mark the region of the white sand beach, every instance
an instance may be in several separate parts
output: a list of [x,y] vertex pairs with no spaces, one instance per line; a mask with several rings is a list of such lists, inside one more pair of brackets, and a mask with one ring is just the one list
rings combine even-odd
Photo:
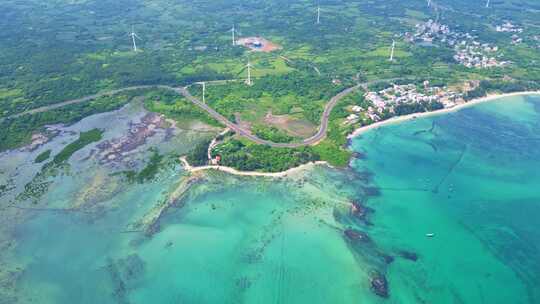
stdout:
[[251,171],[240,171],[230,167],[214,165],[203,166],[197,167],[191,166],[185,157],[181,157],[180,159],[183,165],[186,170],[192,173],[204,171],[209,170],[213,170],[220,171],[235,175],[244,176],[254,176],[265,177],[280,178],[292,175],[292,174],[311,168],[315,166],[323,165],[330,166],[326,161],[322,161],[312,162],[280,172],[270,173]]
[[395,117],[356,129],[356,130],[349,134],[347,138],[350,139],[360,135],[363,133],[373,129],[376,129],[383,126],[419,118],[440,115],[447,113],[453,112],[482,103],[486,102],[495,101],[507,97],[519,96],[528,95],[540,95],[540,91],[527,91],[525,92],[518,92],[503,94],[491,94],[485,97],[475,99],[465,103],[454,106],[454,107],[442,109],[434,111],[421,113],[415,113],[407,115]]

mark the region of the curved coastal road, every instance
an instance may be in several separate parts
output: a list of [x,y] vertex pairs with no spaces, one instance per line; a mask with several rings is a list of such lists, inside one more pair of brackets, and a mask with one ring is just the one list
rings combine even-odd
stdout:
[[316,144],[325,138],[328,127],[329,116],[332,110],[340,99],[352,92],[360,87],[360,85],[355,86],[347,89],[335,96],[326,104],[321,120],[321,124],[316,134],[300,142],[294,143],[276,143],[262,139],[252,134],[250,131],[243,128],[238,125],[231,122],[225,117],[213,109],[190,94],[186,88],[182,88],[172,89],[176,92],[182,95],[194,104],[204,110],[214,118],[238,134],[256,143],[281,148],[294,148],[304,146],[312,145]]
[[389,82],[403,79],[405,78],[393,78],[391,79],[384,79],[361,83],[346,89],[333,97],[330,100],[326,105],[321,118],[321,123],[316,134],[310,137],[305,139],[301,142],[291,143],[277,143],[265,140],[262,139],[254,135],[249,131],[232,122],[209,106],[193,96],[188,92],[187,87],[179,88],[175,88],[164,86],[158,86],[162,88],[170,89],[182,95],[191,102],[205,111],[214,118],[238,134],[258,144],[267,145],[272,147],[285,148],[295,148],[305,146],[314,145],[323,140],[326,136],[330,115],[333,109],[340,100],[349,94],[360,88],[365,88],[370,85],[381,82]]
[[277,143],[261,139],[253,134],[248,130],[232,122],[209,106],[190,94],[186,87],[175,87],[164,85],[147,85],[128,87],[96,94],[80,98],[33,109],[6,117],[0,120],[17,118],[27,114],[34,114],[44,112],[62,107],[68,105],[81,103],[93,100],[101,97],[114,95],[122,92],[141,89],[145,89],[158,88],[170,90],[178,94],[183,96],[195,105],[208,113],[212,117],[238,134],[258,144],[266,145],[279,148],[293,148],[305,146],[314,145],[318,143],[325,138],[328,128],[329,117],[333,109],[342,98],[361,87],[365,87],[371,84],[381,82],[394,81],[402,78],[394,78],[392,79],[384,79],[358,84],[343,91],[332,98],[326,105],[321,118],[321,123],[316,134],[310,137],[305,139],[301,142],[291,143]]

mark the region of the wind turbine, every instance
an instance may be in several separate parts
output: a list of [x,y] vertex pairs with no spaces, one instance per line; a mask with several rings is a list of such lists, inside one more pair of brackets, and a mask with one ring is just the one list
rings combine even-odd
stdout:
[[428,0],[427,2],[427,6],[430,7],[431,7],[431,4],[432,0]]
[[246,84],[250,86],[253,84],[251,78],[251,71],[252,65],[250,61],[249,60],[248,58],[248,62],[246,66],[247,70],[248,77],[246,81]]
[[394,61],[394,55],[395,47],[396,43],[395,40],[392,40],[392,44],[390,58],[389,60],[392,61]]
[[132,30],[130,34],[128,35],[131,36],[133,45],[133,51],[136,52],[137,52],[136,38],[140,40],[143,40],[134,32],[134,28],[132,25]]
[[205,99],[206,83],[204,82],[198,82],[198,84],[202,85],[202,99],[203,103],[205,103]]
[[236,31],[235,28],[234,23],[233,26],[231,30],[230,30],[232,34],[232,45],[234,46],[236,45],[235,36]]
[[487,0],[486,4],[486,8],[489,8],[490,2],[490,0]]
[[317,24],[320,24],[320,17],[321,9],[319,5],[317,8]]

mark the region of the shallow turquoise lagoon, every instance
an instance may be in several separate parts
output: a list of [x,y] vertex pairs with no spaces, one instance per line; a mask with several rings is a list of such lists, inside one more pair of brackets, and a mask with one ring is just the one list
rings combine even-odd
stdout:
[[[70,169],[55,177],[49,191],[36,202],[11,202],[12,194],[1,196],[0,263],[0,303],[384,303],[540,303],[540,265],[540,97],[517,98],[484,104],[447,115],[415,120],[370,131],[352,141],[351,147],[362,155],[351,162],[351,168],[342,170],[319,167],[279,180],[237,177],[215,172],[189,178],[179,165],[166,166],[153,182],[128,184],[115,173],[119,168],[98,164],[91,146],[75,154]],[[40,153],[36,151],[0,155],[2,184],[11,179],[21,183],[40,169],[18,165]],[[166,150],[184,149],[194,143],[182,132],[166,140],[153,140],[138,150],[143,159],[151,146]],[[377,296],[370,285],[374,275],[384,276],[388,282],[388,298]],[[363,219],[350,211],[353,202],[364,206],[367,216]],[[72,128],[102,125],[98,116]],[[347,228],[364,234],[361,241],[345,236]],[[111,126],[111,136],[120,136],[122,128]],[[192,183],[187,191],[181,191],[188,180]]]

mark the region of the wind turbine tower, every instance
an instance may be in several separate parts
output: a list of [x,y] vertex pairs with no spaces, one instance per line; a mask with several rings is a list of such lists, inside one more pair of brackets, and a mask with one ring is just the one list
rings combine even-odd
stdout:
[[490,0],[487,0],[486,4],[486,8],[489,8],[490,2]]
[[202,89],[202,99],[203,103],[206,103],[205,100],[206,83],[204,82],[199,82],[200,85],[201,83]]
[[136,39],[142,40],[141,39],[134,31],[134,27],[132,25],[132,30],[130,34],[128,35],[131,36],[133,45],[133,51],[136,52],[137,52],[137,50]]
[[250,86],[253,84],[251,78],[251,69],[252,65],[249,60],[246,66],[247,68],[248,79],[247,77],[246,84]]
[[395,47],[396,43],[395,40],[392,40],[392,44],[390,58],[389,60],[392,61],[394,61],[394,55]]
[[236,29],[235,31],[235,27],[234,24],[231,30],[232,38],[232,45],[235,46],[236,44],[235,37]]
[[320,16],[321,10],[319,5],[317,8],[317,24],[320,24]]
[[431,7],[431,4],[432,0],[428,0],[427,2],[427,6],[430,7]]

